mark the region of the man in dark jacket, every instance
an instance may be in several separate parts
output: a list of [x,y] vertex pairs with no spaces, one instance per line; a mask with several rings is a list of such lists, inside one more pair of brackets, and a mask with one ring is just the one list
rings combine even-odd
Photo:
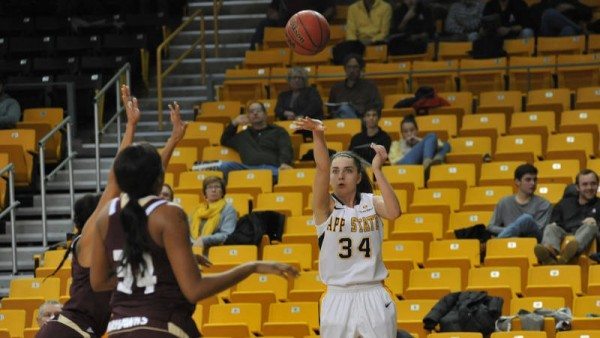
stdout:
[[531,11],[532,20],[539,35],[544,36],[570,36],[584,34],[584,27],[592,18],[592,12],[591,8],[583,4],[577,0],[543,0],[539,3],[532,6]]
[[532,24],[529,17],[529,9],[524,0],[491,0],[485,4],[483,14],[484,18],[497,15],[499,20],[499,27],[496,28],[496,34],[503,38],[530,38],[534,37],[534,32],[532,28]]

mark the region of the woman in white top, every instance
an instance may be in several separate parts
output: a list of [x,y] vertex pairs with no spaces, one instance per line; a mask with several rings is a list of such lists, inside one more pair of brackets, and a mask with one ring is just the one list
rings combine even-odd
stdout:
[[[312,131],[313,135],[315,161],[317,170],[313,188],[313,214],[318,233],[320,246],[319,269],[321,278],[327,286],[327,292],[322,301],[320,325],[320,335],[329,338],[368,337],[379,338],[396,337],[396,310],[392,297],[382,284],[388,273],[383,263],[381,252],[383,236],[383,227],[380,217],[393,220],[401,215],[399,203],[392,188],[380,169],[387,158],[385,147],[374,144],[370,145],[376,153],[372,163],[372,168],[382,196],[373,196],[371,184],[358,156],[351,152],[338,152],[329,159],[322,121],[304,118],[295,122],[297,128]],[[330,184],[334,194],[329,194]]]

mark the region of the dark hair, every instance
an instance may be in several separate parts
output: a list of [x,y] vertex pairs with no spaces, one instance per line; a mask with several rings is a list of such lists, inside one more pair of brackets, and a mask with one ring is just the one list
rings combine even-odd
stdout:
[[122,210],[119,215],[126,238],[122,261],[122,265],[130,264],[133,274],[145,271],[146,265],[143,255],[149,248],[149,240],[146,229],[147,223],[147,216],[143,208],[137,200],[146,196],[155,194],[163,184],[163,170],[160,156],[155,148],[147,143],[132,144],[120,152],[115,159],[113,168],[117,182],[121,191],[126,192],[130,200]]
[[217,176],[207,176],[203,181],[202,186],[203,184],[202,190],[205,196],[206,196],[206,191],[208,186],[211,184],[216,182],[220,184],[222,191],[224,197],[226,193],[226,187],[225,183],[223,179]]
[[410,114],[406,116],[402,119],[400,126],[401,129],[402,127],[402,125],[406,123],[410,123],[414,124],[414,125],[417,130],[419,129],[417,124],[415,116],[412,114]]
[[362,56],[358,54],[352,53],[348,54],[343,58],[343,65],[346,66],[348,62],[352,59],[355,59],[359,65],[360,69],[364,69],[365,65],[365,62]]
[[576,176],[575,183],[578,187],[579,183],[579,179],[581,175],[582,176],[592,174],[595,176],[596,182],[600,181],[599,180],[598,174],[594,171],[590,169],[584,168],[586,169],[582,169]]
[[381,118],[382,112],[380,107],[374,104],[368,104],[366,107],[365,112],[365,116],[367,111],[375,111],[377,115],[378,118]]
[[351,151],[342,151],[338,152],[331,156],[331,162],[336,158],[341,157],[352,158],[353,162],[361,176],[361,180],[357,185],[355,198],[355,202],[358,203],[360,202],[360,193],[372,193],[373,189],[371,181],[367,174],[367,173],[362,164],[361,158],[355,153]]
[[514,179],[519,180],[521,180],[524,175],[527,174],[537,175],[538,171],[536,167],[528,163],[520,165],[515,169],[514,175]]
[[86,195],[77,200],[74,205],[74,218],[73,222],[79,234],[81,234],[83,228],[86,222],[96,209],[101,197],[101,194],[86,194]]
[[267,110],[263,102],[257,101],[253,101],[248,104],[248,108],[251,106],[249,105],[255,104],[255,103],[260,105],[261,109],[262,109],[263,113],[267,113]]

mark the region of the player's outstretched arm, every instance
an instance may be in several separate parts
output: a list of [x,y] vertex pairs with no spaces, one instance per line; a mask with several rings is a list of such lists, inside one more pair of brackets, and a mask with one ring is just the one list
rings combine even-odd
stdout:
[[166,169],[171,157],[174,150],[177,145],[183,138],[185,134],[187,126],[187,123],[182,120],[181,117],[180,107],[176,101],[169,105],[170,113],[170,118],[172,125],[172,130],[171,135],[167,141],[161,153],[161,158],[163,166]]
[[371,148],[375,151],[376,154],[372,162],[372,167],[375,178],[381,192],[382,196],[374,198],[374,205],[378,215],[389,220],[393,220],[400,216],[401,210],[397,197],[394,192],[392,187],[387,180],[381,169],[384,163],[387,159],[387,153],[383,145],[371,144]]
[[299,129],[312,131],[313,135],[313,149],[316,166],[316,172],[315,179],[313,183],[313,211],[315,224],[320,224],[328,218],[331,212],[330,207],[330,199],[329,192],[330,178],[329,174],[330,160],[324,133],[325,128],[322,121],[305,117],[299,119],[294,122],[295,127]]

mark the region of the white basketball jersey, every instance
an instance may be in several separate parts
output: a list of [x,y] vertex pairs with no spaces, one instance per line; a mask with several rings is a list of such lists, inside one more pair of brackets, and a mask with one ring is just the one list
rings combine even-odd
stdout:
[[335,205],[331,215],[325,222],[317,226],[318,237],[324,235],[319,256],[319,272],[322,280],[326,285],[344,286],[381,281],[387,277],[388,273],[383,263],[381,251],[383,236],[383,223],[376,213],[373,203],[373,194],[362,193],[360,197],[360,203],[352,208],[345,206],[334,197]]

